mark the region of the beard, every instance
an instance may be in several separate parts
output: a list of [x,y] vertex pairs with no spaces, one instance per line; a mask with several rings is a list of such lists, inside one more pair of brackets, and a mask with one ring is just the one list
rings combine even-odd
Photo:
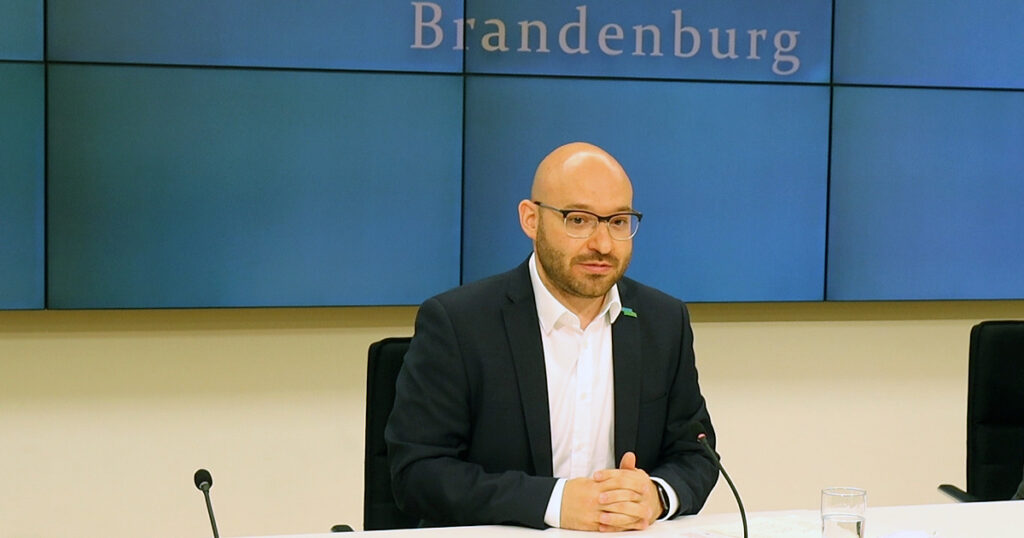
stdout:
[[[627,254],[624,260],[611,255],[603,255],[599,253],[591,253],[571,258],[566,254],[548,242],[542,224],[538,229],[536,243],[537,258],[544,271],[554,286],[565,293],[576,297],[587,298],[593,298],[604,297],[611,288],[621,279],[629,264],[631,255]],[[572,275],[572,265],[597,261],[611,264],[615,269],[612,273],[605,275],[596,275],[590,274],[579,277]]]

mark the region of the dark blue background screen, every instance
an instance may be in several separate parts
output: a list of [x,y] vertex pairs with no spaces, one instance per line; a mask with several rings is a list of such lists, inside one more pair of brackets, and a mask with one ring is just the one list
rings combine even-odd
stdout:
[[507,269],[526,258],[531,246],[518,228],[515,204],[527,194],[536,162],[557,145],[576,139],[602,144],[621,160],[635,183],[635,207],[645,213],[629,275],[690,301],[777,301],[1024,298],[1022,233],[1024,118],[1024,4],[1014,0],[899,0],[544,1],[450,0],[187,0],[171,3],[146,0],[0,0],[0,308],[82,308],[414,304],[450,287]]

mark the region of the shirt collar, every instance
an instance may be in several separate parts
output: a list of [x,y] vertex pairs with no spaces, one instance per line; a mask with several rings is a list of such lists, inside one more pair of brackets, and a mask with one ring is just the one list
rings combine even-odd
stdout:
[[[564,306],[548,289],[541,280],[536,265],[536,252],[529,259],[529,268],[532,286],[534,293],[541,330],[547,335],[561,324],[571,323],[579,328],[579,318]],[[601,311],[595,319],[599,319],[606,315],[609,325],[615,322],[622,309],[618,288],[615,283],[606,295]]]

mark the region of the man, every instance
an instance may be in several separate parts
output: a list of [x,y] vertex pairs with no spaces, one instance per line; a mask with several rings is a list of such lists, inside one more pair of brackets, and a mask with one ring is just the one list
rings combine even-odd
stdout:
[[715,435],[697,381],[688,313],[680,301],[624,277],[641,214],[632,211],[632,186],[626,172],[612,156],[592,144],[573,143],[558,148],[542,160],[536,172],[530,198],[519,203],[520,225],[534,243],[534,254],[515,270],[455,289],[425,301],[418,312],[413,339],[397,382],[395,406],[386,430],[395,496],[401,509],[431,525],[514,524],[540,528],[547,526],[586,530],[615,531],[646,528],[657,520],[699,511],[718,478],[718,470],[693,437],[691,425],[698,421],[713,444]]

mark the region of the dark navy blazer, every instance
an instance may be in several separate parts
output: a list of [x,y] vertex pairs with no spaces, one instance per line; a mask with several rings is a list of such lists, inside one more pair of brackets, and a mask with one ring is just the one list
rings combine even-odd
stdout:
[[[417,315],[414,336],[397,381],[395,406],[385,431],[396,501],[401,509],[431,525],[511,524],[542,528],[545,509],[556,480],[552,475],[551,434],[543,346],[527,262],[512,271],[451,290],[424,302]],[[688,312],[683,302],[625,277],[618,284],[622,306],[633,310],[635,316],[620,314],[612,326],[614,386],[614,442],[615,462],[628,450],[637,453],[637,467],[669,482],[677,493],[681,504],[674,515],[697,513],[719,477],[716,467],[692,436],[691,422],[700,421],[714,444],[714,432],[697,380]]]

